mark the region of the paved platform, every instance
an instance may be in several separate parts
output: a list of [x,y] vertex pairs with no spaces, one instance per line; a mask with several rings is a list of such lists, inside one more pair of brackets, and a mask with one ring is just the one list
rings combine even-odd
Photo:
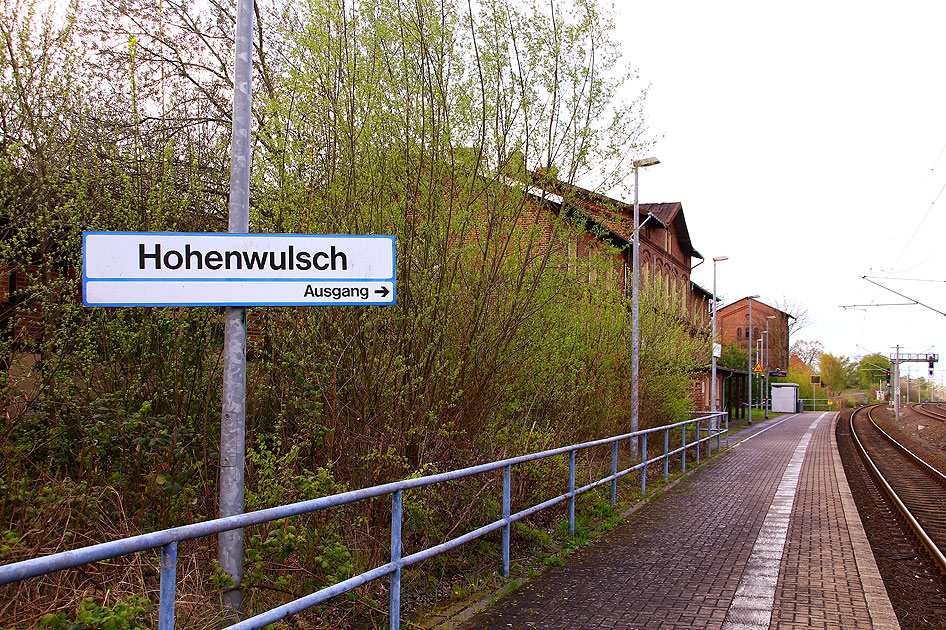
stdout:
[[651,503],[630,515],[627,521],[599,543],[570,557],[564,566],[552,568],[460,626],[465,630],[553,628],[558,629],[696,629],[763,630],[767,628],[894,629],[900,628],[882,584],[841,467],[834,435],[835,413],[805,413],[772,419],[731,437],[733,448]]

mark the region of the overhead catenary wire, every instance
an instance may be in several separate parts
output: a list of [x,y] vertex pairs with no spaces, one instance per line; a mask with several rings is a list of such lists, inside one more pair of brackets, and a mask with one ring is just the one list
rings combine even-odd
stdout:
[[892,267],[894,270],[906,252],[909,248],[918,233],[929,216],[938,200],[946,189],[946,184],[944,184],[930,205],[911,236],[908,240]]
[[935,170],[946,149],[946,144],[944,144],[929,172],[931,175]]
[[882,279],[889,280],[906,281],[923,282],[942,283],[946,283],[946,279],[940,280],[942,279],[914,278],[905,278],[893,276],[872,276],[868,275],[867,278]]
[[861,278],[885,290],[911,301],[917,305],[922,306],[946,317],[946,313],[906,295],[882,285],[870,279],[866,276],[861,276]]

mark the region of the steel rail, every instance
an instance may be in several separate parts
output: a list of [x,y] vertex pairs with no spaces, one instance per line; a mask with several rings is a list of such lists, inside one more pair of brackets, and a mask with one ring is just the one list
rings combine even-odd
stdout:
[[946,475],[945,475],[930,465],[924,460],[914,453],[908,448],[899,442],[880,427],[868,413],[868,418],[873,426],[901,451],[906,455],[911,458],[913,462],[935,477],[937,477],[946,487]]
[[933,403],[913,403],[909,405],[912,410],[924,416],[946,422],[946,410],[937,404]]
[[[915,517],[884,476],[868,453],[854,428],[854,417],[861,409],[857,409],[850,417],[850,429],[862,457],[871,473],[897,508],[917,537],[930,554],[942,572],[946,574],[946,557]],[[867,413],[867,418],[874,427],[900,450],[911,457],[911,461],[918,462],[941,477],[946,481],[946,477],[934,469],[928,464],[894,439],[876,424],[871,414],[872,410],[882,405],[874,405],[863,409]]]

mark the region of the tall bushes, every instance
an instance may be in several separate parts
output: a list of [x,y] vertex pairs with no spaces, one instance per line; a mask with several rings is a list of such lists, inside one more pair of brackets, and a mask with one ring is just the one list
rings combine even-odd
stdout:
[[[569,246],[585,229],[552,212],[524,172],[540,166],[608,188],[622,181],[643,129],[639,100],[617,104],[613,94],[633,76],[620,71],[608,16],[591,0],[543,5],[484,2],[471,6],[445,1],[350,3],[290,0],[260,8],[255,89],[251,231],[392,234],[397,238],[398,306],[251,309],[248,380],[248,503],[256,508],[624,431],[629,414],[629,311],[627,297],[587,278],[604,277],[617,252],[605,248],[580,260],[569,260]],[[214,516],[219,407],[220,316],[214,308],[86,309],[79,304],[82,230],[224,231],[233,14],[226,4],[135,0],[65,8],[65,19],[41,19],[31,4],[7,0],[0,24],[0,130],[1,268],[19,278],[1,347],[4,363],[0,525],[19,541],[0,560]],[[299,531],[285,523],[248,538],[248,585],[284,570],[283,590],[316,587],[371,559],[385,533],[382,506],[373,504],[338,517],[312,516]],[[654,423],[682,417],[687,383],[701,344],[655,295],[646,293],[642,312],[642,420]],[[437,541],[473,490],[458,486],[414,507],[433,526],[413,535]],[[303,566],[314,557],[324,569],[300,577],[286,566]],[[545,489],[540,470],[520,494]],[[57,515],[39,528],[38,504]],[[51,546],[47,532],[76,531]],[[48,588],[42,600],[52,607],[61,592]],[[483,516],[469,509],[460,520]]]

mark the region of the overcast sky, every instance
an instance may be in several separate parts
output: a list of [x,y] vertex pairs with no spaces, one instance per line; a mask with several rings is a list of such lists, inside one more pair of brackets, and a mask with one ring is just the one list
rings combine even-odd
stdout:
[[[708,261],[693,272],[693,279],[712,291],[712,257],[729,256],[717,265],[717,292],[727,303],[755,293],[767,304],[788,299],[806,307],[813,322],[797,338],[820,340],[832,354],[851,356],[875,352],[890,353],[898,342],[907,352],[937,352],[943,357],[934,376],[940,383],[946,375],[946,316],[919,306],[866,307],[862,310],[844,310],[841,305],[902,303],[908,301],[860,279],[866,275],[939,281],[875,280],[946,313],[946,192],[934,203],[946,184],[946,3],[938,0],[891,2],[825,0],[788,2],[669,0],[645,2],[625,0],[617,4],[618,32],[627,62],[638,69],[642,81],[651,85],[645,110],[650,131],[659,138],[651,153],[663,162],[640,173],[641,202],[682,201],[693,245]],[[926,375],[926,363],[912,365],[912,375]]]

